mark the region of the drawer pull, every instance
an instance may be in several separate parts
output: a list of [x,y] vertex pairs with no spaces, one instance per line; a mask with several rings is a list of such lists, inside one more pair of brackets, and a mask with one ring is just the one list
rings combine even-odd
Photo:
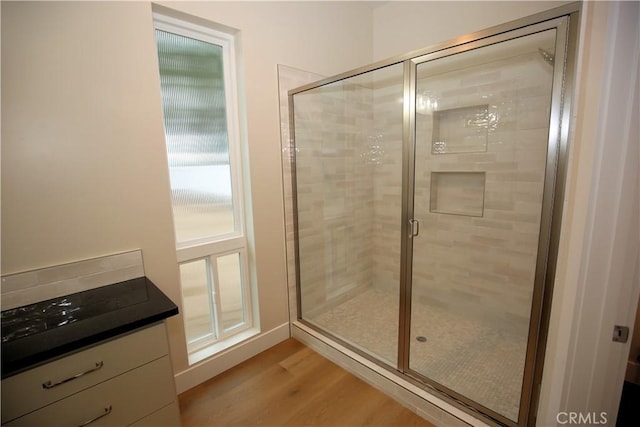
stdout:
[[60,381],[53,383],[50,380],[42,384],[43,389],[50,389],[68,382],[100,369],[103,367],[103,361],[95,362],[95,367]]
[[104,408],[104,412],[101,414],[79,425],[78,427],[83,427],[88,425],[108,415],[112,412],[112,407],[110,404],[109,406]]

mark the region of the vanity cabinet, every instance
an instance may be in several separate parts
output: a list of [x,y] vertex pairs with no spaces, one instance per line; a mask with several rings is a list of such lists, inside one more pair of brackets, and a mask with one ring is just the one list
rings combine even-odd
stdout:
[[2,427],[67,425],[72,426],[176,426],[180,425],[179,414],[164,321],[153,324],[49,362],[2,380]]

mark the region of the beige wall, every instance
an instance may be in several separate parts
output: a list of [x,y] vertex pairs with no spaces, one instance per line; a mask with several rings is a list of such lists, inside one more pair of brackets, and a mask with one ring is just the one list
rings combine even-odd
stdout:
[[374,9],[373,20],[374,25],[373,42],[374,49],[373,59],[377,61],[423,48],[458,37],[550,9],[571,2],[563,1],[520,1],[397,1],[385,2]]
[[[175,301],[179,301],[178,274],[174,252],[158,80],[149,3],[13,3],[2,1],[2,10],[2,231],[2,275],[141,247],[148,275]],[[240,30],[244,63],[249,153],[254,200],[256,259],[264,331],[286,321],[285,279],[276,68],[277,63],[329,75],[553,7],[556,2],[384,2],[371,9],[370,5],[353,3],[170,3],[174,7]],[[568,344],[571,334],[575,286],[563,286],[567,291],[555,298],[551,333],[541,413],[552,420],[562,396]],[[585,217],[575,213],[587,206],[588,190],[591,174],[593,160],[584,148],[575,150],[565,216],[573,225],[563,233],[567,247],[561,249],[559,276],[570,285],[577,281],[580,248]],[[595,55],[581,88],[600,87],[605,48],[601,33],[583,48]],[[173,362],[178,373],[186,368],[186,355],[179,317],[169,322]],[[598,105],[599,92],[590,97],[580,97],[583,105]],[[562,276],[562,264],[572,267]]]
[[[172,230],[166,154],[163,149],[163,129],[149,4],[144,3],[107,5],[96,3],[16,3],[2,2],[2,275],[139,248],[143,249],[146,272],[174,301],[179,301],[178,279]],[[178,369],[186,363],[179,320],[173,318],[169,324],[173,347],[173,359]]]
[[[66,2],[22,3],[2,2],[2,275],[138,248],[142,249],[146,274],[176,302],[180,301],[171,212],[156,55],[150,2]],[[368,63],[371,58],[371,13],[368,5],[355,3],[166,3],[166,5],[239,30],[243,63],[247,119],[247,143],[253,199],[255,256],[260,305],[260,321],[263,334],[288,321],[287,307],[276,65],[280,63],[329,75]],[[180,317],[169,319],[172,356],[176,373],[188,368]]]
[[638,160],[638,89],[640,62],[640,10],[637,2],[586,2],[582,4],[581,35],[576,78],[576,108],[572,111],[573,129],[557,270],[538,416],[539,423],[554,424],[557,411],[607,412],[610,424],[615,419],[631,343],[622,344],[611,341],[613,324],[633,326],[640,288],[637,272],[639,247]]

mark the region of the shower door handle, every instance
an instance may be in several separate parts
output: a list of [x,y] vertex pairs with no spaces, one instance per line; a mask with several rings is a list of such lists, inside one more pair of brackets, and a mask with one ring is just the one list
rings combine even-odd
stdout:
[[410,219],[409,222],[410,237],[414,237],[418,236],[420,227],[419,221],[415,219]]

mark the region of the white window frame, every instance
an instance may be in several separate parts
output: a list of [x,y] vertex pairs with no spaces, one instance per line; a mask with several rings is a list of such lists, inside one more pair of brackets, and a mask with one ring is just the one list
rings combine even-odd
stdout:
[[[214,334],[187,343],[190,365],[216,352],[224,349],[260,332],[254,329],[254,311],[247,251],[248,245],[246,233],[244,205],[243,201],[244,187],[242,180],[242,163],[237,76],[234,35],[162,14],[153,12],[154,30],[159,30],[217,45],[223,49],[223,71],[231,180],[234,225],[235,231],[208,238],[193,239],[183,242],[176,242],[176,254],[179,265],[204,259],[210,267],[207,272],[210,297],[209,303],[212,308]],[[239,255],[244,322],[225,331],[222,324],[217,262],[218,258],[235,253]]]

